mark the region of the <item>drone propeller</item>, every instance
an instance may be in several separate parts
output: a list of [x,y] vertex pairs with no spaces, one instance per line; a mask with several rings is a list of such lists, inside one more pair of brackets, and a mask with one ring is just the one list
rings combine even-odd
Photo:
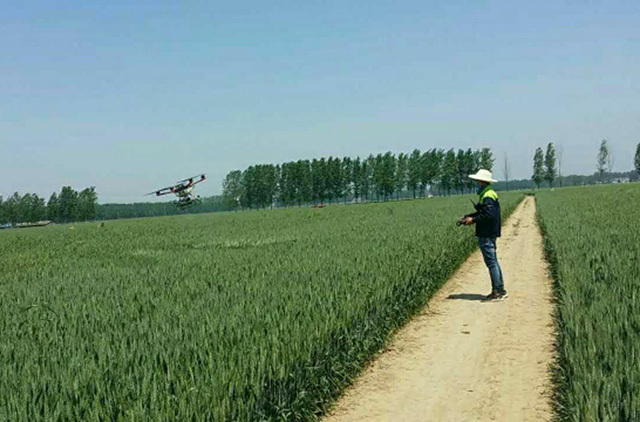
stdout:
[[200,178],[200,180],[204,180],[206,178],[206,174],[202,173],[191,177],[189,178],[184,179],[177,182],[175,183],[182,183],[198,178]]
[[154,195],[159,196],[164,195],[170,193],[174,187],[172,186],[168,187],[167,187],[150,192],[146,194],[145,195],[145,196]]

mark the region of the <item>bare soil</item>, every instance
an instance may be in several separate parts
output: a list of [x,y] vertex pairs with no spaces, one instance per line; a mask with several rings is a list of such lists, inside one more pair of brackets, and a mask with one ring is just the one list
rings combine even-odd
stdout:
[[541,235],[535,219],[535,200],[528,196],[509,219],[498,242],[498,258],[502,268],[509,297],[501,302],[484,302],[479,299],[491,291],[489,274],[479,251],[473,254],[433,298],[421,314],[396,333],[390,345],[364,372],[338,402],[333,411],[324,419],[328,422],[354,421],[543,421],[552,419],[550,400],[551,386],[549,367],[552,361],[554,334],[551,295],[551,284],[543,256]]

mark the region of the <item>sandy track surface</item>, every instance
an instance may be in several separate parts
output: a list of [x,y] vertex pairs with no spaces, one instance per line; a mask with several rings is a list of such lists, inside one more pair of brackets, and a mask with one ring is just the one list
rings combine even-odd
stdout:
[[503,230],[503,236],[498,242],[498,258],[501,264],[509,297],[501,302],[483,302],[479,299],[490,292],[490,278],[479,251],[473,254],[433,298],[422,313],[396,334],[388,349],[377,358],[338,402],[333,411],[324,421],[542,421],[551,420],[549,367],[552,357],[554,340],[550,281],[543,258],[542,239],[535,218],[535,200],[528,196],[510,218]]

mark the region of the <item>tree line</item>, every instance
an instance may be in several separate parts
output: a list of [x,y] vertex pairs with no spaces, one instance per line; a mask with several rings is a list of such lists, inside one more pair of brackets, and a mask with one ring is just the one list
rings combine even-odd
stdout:
[[116,203],[100,204],[97,208],[96,220],[103,220],[162,216],[205,213],[225,211],[226,209],[223,204],[223,200],[221,196],[203,197],[201,203],[193,207],[186,210],[181,210],[172,202],[147,202],[120,204]]
[[367,158],[333,157],[286,162],[282,164],[262,164],[250,166],[243,171],[235,170],[228,173],[223,182],[223,199],[227,209],[246,208],[263,208],[276,205],[285,206],[353,200],[357,202],[373,200],[386,200],[406,194],[415,198],[424,196],[429,192],[448,195],[454,192],[461,193],[473,190],[474,184],[467,176],[482,168],[492,170],[494,161],[493,153],[488,147],[478,150],[431,149],[423,152],[417,149],[409,153],[398,153],[370,154]]
[[[556,178],[560,181],[561,187],[563,182],[566,178],[561,175],[561,155],[557,157],[554,145],[551,141],[547,146],[546,153],[543,154],[542,148],[537,148],[534,155],[533,162],[533,171],[532,180],[538,188],[545,180],[551,188]],[[614,160],[610,145],[606,139],[603,139],[600,144],[597,157],[596,174],[598,183],[605,183],[605,176],[609,176],[609,181],[615,174],[613,171]],[[640,176],[640,143],[638,143],[633,161],[634,168],[636,173],[635,177]],[[582,178],[582,183],[594,182],[594,178],[590,176],[571,176],[574,178]],[[619,176],[627,173],[622,173],[617,176]]]
[[97,201],[97,194],[94,186],[78,192],[69,186],[64,186],[59,193],[53,192],[47,202],[36,194],[28,193],[22,195],[17,192],[5,200],[0,195],[0,224],[32,223],[44,220],[48,220],[59,223],[91,220],[96,217]]

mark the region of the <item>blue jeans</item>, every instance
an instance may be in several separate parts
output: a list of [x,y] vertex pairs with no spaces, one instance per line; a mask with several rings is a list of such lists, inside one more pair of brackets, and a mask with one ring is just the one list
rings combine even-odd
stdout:
[[489,270],[492,284],[492,291],[500,292],[504,291],[504,282],[502,272],[497,257],[497,253],[496,238],[490,238],[478,237],[479,244],[485,263]]

